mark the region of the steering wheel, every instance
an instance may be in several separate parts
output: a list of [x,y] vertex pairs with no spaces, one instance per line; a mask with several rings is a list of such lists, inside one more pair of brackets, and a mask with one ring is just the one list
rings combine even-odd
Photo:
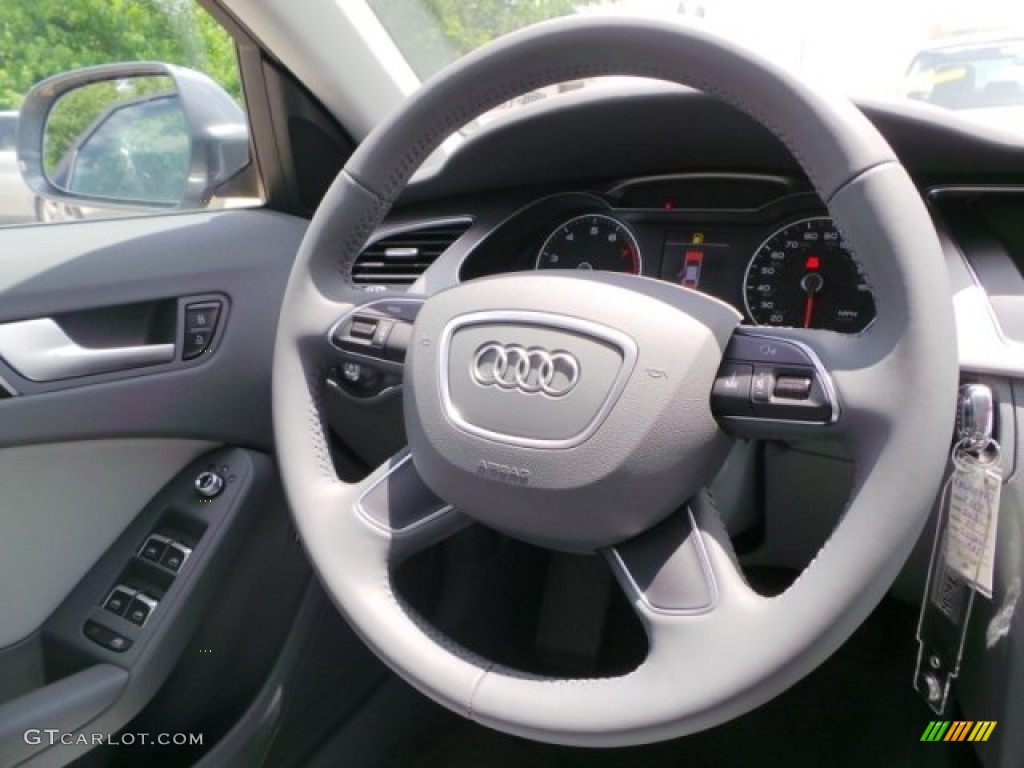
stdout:
[[[463,58],[424,86],[360,145],[321,202],[297,255],[281,310],[273,371],[273,402],[278,460],[300,535],[329,593],[367,645],[403,679],[451,710],[502,731],[550,743],[621,747],[684,735],[730,720],[775,696],[824,661],[880,602],[921,532],[943,472],[952,426],[958,371],[952,304],[938,238],[918,192],[883,138],[849,101],[824,95],[760,57],[698,29],[648,20],[577,18],[544,23],[508,36]],[[410,330],[402,390],[409,448],[357,484],[338,480],[328,450],[320,398],[326,371],[339,361],[331,330],[369,297],[349,281],[350,265],[418,166],[452,131],[510,98],[549,84],[603,75],[634,75],[691,86],[719,98],[760,122],[791,150],[865,269],[876,293],[877,319],[857,336],[800,329],[741,328],[736,310],[699,293],[645,278],[595,273],[521,273],[472,281],[426,297]],[[405,559],[463,527],[469,519],[555,550],[604,553],[645,628],[650,652],[633,672],[599,679],[550,678],[504,667],[462,648],[414,611],[392,588],[392,570]],[[834,438],[848,445],[857,471],[854,489],[841,521],[813,561],[786,592],[769,599],[747,585],[709,495],[703,490],[716,474],[735,435],[764,438]],[[711,396],[721,364],[739,359],[804,371],[816,399],[805,413],[783,408],[739,416],[716,412]]]

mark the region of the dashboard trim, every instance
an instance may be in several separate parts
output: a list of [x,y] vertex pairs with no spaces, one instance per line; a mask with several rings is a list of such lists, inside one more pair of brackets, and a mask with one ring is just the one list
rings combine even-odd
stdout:
[[932,202],[948,194],[1024,194],[1024,185],[981,184],[951,185],[934,185],[925,189],[922,194],[929,205],[929,209],[948,246],[955,254],[959,265],[970,284],[959,289],[954,285],[953,299],[958,333],[958,349],[961,370],[1020,378],[1024,377],[1024,343],[1010,339],[1005,333],[986,290],[958,240],[942,213]]

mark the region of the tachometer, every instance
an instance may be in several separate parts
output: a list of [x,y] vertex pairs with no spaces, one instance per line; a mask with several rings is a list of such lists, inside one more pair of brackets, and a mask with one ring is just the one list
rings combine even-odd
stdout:
[[557,227],[547,238],[539,251],[535,265],[535,269],[568,269],[613,271],[637,274],[641,272],[641,254],[634,235],[624,224],[609,216],[601,214],[587,214],[570,219]]
[[792,223],[775,232],[762,243],[749,263],[744,279],[744,300],[750,320],[759,325],[826,329],[856,334],[866,328],[875,317],[875,301],[869,282],[829,217],[814,217]]

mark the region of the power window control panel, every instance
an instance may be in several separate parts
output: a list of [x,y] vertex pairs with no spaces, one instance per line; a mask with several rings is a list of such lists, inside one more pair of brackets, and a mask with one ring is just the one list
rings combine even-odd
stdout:
[[109,594],[104,602],[104,609],[140,627],[144,625],[158,605],[158,601],[145,593],[123,585],[117,585]]
[[151,534],[147,539],[138,553],[139,558],[167,569],[175,573],[179,571],[192,552],[191,548],[176,540],[157,534]]

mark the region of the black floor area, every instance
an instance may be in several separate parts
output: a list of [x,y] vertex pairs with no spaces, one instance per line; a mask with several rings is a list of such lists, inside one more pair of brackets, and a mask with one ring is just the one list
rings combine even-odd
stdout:
[[671,742],[630,749],[594,750],[541,745],[497,733],[467,722],[456,721],[454,727],[393,764],[405,768],[528,768],[679,768],[697,766],[784,766],[794,768],[802,766],[907,768],[972,768],[978,765],[968,744],[927,743],[919,740],[929,720],[936,719],[910,688],[916,649],[914,634],[916,612],[909,606],[886,602],[836,655],[805,680],[769,704],[751,714],[713,730]]

